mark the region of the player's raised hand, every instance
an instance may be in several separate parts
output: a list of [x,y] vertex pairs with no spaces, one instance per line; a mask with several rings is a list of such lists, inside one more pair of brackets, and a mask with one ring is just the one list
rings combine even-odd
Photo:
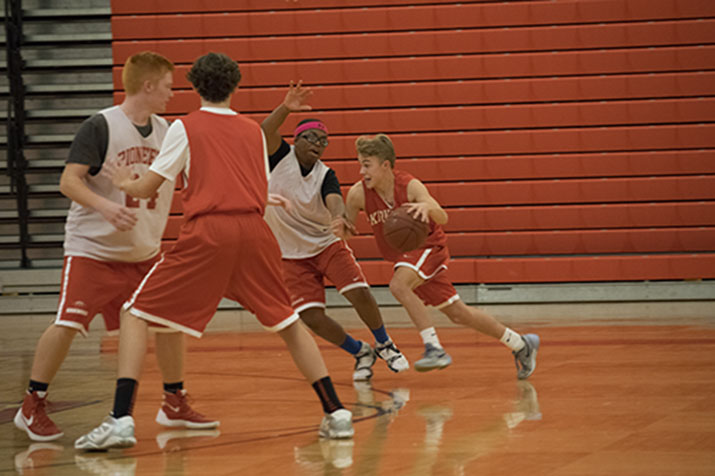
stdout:
[[313,92],[310,88],[304,88],[300,79],[296,85],[291,79],[288,91],[283,102],[283,105],[292,112],[307,111],[312,110],[311,106],[304,103],[312,96]]
[[336,236],[341,239],[348,239],[354,236],[358,235],[356,227],[345,218],[340,216],[334,218],[331,222],[330,228],[332,233]]
[[403,204],[407,211],[412,217],[425,223],[429,223],[430,216],[429,215],[429,204],[421,202],[413,202],[409,203]]
[[118,231],[126,231],[130,230],[135,226],[137,219],[135,212],[128,208],[117,203],[108,200],[103,203],[102,207],[98,210],[106,220],[112,224]]
[[286,211],[290,211],[292,206],[289,200],[281,195],[277,194],[269,193],[267,200],[267,205],[274,206],[278,206],[283,207]]

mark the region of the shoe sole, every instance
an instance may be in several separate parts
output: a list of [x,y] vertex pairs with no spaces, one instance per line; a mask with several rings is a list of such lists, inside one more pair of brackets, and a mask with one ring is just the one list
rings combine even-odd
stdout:
[[427,372],[433,370],[441,370],[447,367],[452,364],[452,362],[450,358],[446,363],[442,364],[430,365],[419,365],[418,361],[414,365],[415,370],[419,372]]
[[400,373],[409,370],[409,364],[408,364],[405,366],[400,368],[389,366],[391,365],[387,364],[388,369],[395,373]]
[[105,451],[111,449],[121,449],[130,448],[136,445],[136,438],[123,438],[119,439],[115,437],[111,437],[104,444],[100,445],[89,444],[83,445],[77,445],[75,442],[75,449],[86,451]]
[[354,430],[350,431],[346,431],[337,433],[335,433],[332,435],[323,433],[319,433],[319,437],[327,439],[349,439],[354,437]]
[[449,366],[451,364],[445,364],[447,365],[435,366],[419,366],[415,365],[415,370],[419,372],[426,372],[434,370],[441,370]]
[[157,414],[155,421],[159,424],[165,427],[174,428],[204,429],[213,429],[220,426],[220,421],[214,421],[202,423],[193,422],[185,420],[170,420],[161,407]]
[[28,426],[27,426],[21,413],[21,407],[16,414],[14,419],[14,423],[16,427],[20,430],[25,432],[32,441],[43,442],[53,441],[58,439],[65,435],[63,432],[57,434],[45,436],[36,434],[32,432]]

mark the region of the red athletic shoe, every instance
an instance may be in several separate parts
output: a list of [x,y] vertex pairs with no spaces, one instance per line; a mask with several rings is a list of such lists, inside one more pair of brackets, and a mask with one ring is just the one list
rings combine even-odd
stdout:
[[24,400],[14,419],[15,426],[19,429],[25,431],[31,440],[44,442],[55,440],[63,436],[63,433],[46,414],[46,392],[35,392],[31,393],[26,393]]
[[189,404],[186,390],[180,390],[176,394],[169,392],[164,392],[162,405],[159,410],[156,418],[156,422],[164,426],[171,427],[183,427],[193,429],[209,429],[218,427],[220,422],[216,420],[211,420],[191,408]]

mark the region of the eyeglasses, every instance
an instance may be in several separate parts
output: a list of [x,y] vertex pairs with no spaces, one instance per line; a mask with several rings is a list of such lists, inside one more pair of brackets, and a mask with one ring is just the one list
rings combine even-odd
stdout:
[[310,143],[314,145],[322,146],[323,147],[327,147],[329,143],[327,137],[318,137],[314,132],[308,132],[301,135],[301,137]]

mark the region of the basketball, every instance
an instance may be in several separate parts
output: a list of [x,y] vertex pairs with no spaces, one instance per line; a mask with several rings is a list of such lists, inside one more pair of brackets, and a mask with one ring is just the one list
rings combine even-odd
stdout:
[[401,252],[407,252],[421,247],[424,243],[429,233],[429,225],[414,218],[408,213],[406,207],[398,207],[391,212],[383,224],[383,232],[385,240],[391,247]]

